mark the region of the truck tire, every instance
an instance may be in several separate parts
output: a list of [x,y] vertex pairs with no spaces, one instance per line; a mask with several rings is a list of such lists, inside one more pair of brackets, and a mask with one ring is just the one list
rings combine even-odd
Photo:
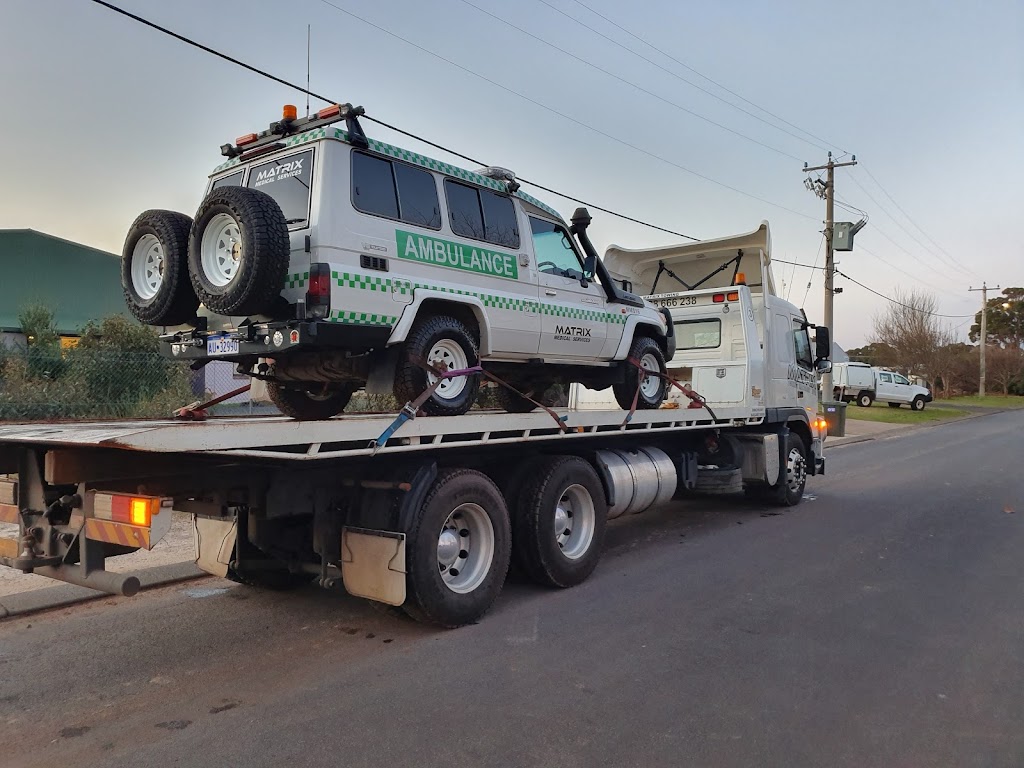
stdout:
[[[500,407],[508,413],[528,413],[534,411],[538,406],[533,402],[524,398],[499,384],[496,394],[496,398]],[[512,380],[512,385],[546,407],[554,407],[558,398],[551,395],[551,385],[546,383],[535,387],[523,386]]]
[[327,390],[324,385],[313,385],[323,388],[320,393],[312,391],[294,388],[275,381],[267,381],[267,395],[282,414],[298,420],[327,420],[345,410],[355,390],[353,385],[339,385]]
[[869,407],[873,404],[874,399],[871,393],[867,392],[860,392],[857,397],[857,404],[862,407]]
[[[450,316],[438,315],[417,320],[405,343],[405,353],[396,368],[394,394],[399,403],[411,401],[420,396],[436,378],[421,366],[425,361],[448,370],[457,370],[476,366],[479,362],[477,348],[471,333],[462,322]],[[420,408],[429,415],[451,416],[464,414],[473,406],[479,386],[479,376],[474,374],[445,380]]]
[[910,405],[913,411],[923,411],[925,407],[926,402],[923,396],[917,395],[912,401]]
[[[656,376],[645,376],[642,382],[640,370],[628,360],[622,363],[625,367],[624,380],[613,385],[613,392],[618,405],[625,410],[632,409],[635,396],[637,410],[659,408],[665,399],[667,386],[665,380]],[[643,368],[665,374],[666,365],[663,353],[655,340],[647,336],[635,336],[629,354],[629,359],[638,361]]]
[[222,187],[212,191],[199,207],[190,233],[188,253],[189,274],[196,294],[205,306],[215,313],[231,316],[250,316],[266,312],[279,296],[286,280],[290,257],[290,242],[287,223],[279,205],[268,195],[257,190],[241,187]]
[[737,467],[711,468],[699,467],[694,491],[706,495],[732,495],[742,493],[744,489],[741,469]]
[[476,622],[487,612],[502,589],[511,558],[511,529],[505,501],[494,482],[478,471],[465,469],[441,470],[406,534],[407,599],[402,609],[416,620],[453,628]]
[[121,281],[126,303],[132,315],[143,324],[158,326],[180,325],[195,318],[199,303],[189,281],[187,265],[188,241],[192,219],[184,214],[162,210],[148,210],[138,216],[130,227],[123,249],[121,263]]
[[590,576],[600,560],[607,521],[607,502],[604,488],[594,468],[583,459],[573,456],[542,457],[531,464],[528,482],[517,495],[513,516],[513,556],[517,564],[534,582],[548,587],[565,588],[577,585]]
[[786,438],[786,458],[785,465],[780,468],[780,475],[779,482],[774,486],[763,486],[763,492],[758,496],[773,506],[788,507],[798,505],[802,500],[806,483],[807,449],[802,439],[791,431]]

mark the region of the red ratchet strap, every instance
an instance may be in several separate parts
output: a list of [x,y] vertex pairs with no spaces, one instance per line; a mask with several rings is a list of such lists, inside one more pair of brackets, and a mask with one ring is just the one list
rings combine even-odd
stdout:
[[655,376],[664,380],[670,385],[678,389],[691,400],[687,409],[706,409],[713,419],[718,419],[703,397],[688,386],[667,375],[657,371],[651,371],[644,368],[639,361],[629,357],[628,362],[638,368],[641,373],[631,406],[621,426],[627,425],[632,419],[637,408],[640,389],[647,376]]
[[177,410],[172,414],[172,418],[184,420],[199,421],[206,420],[209,416],[207,409],[224,401],[236,396],[244,393],[250,390],[252,384],[247,384],[237,389],[205,402],[197,401]]

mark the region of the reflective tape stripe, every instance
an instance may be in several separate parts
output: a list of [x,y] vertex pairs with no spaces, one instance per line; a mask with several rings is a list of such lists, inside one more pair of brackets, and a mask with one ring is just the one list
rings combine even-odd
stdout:
[[150,531],[146,528],[142,528],[125,524],[94,519],[87,519],[85,525],[85,537],[91,540],[111,543],[136,548],[149,548]]

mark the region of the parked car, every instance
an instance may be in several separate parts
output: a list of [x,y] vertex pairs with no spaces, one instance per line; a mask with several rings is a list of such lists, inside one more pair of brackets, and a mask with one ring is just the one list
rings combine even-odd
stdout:
[[833,397],[844,402],[856,402],[859,406],[868,407],[876,400],[887,403],[891,407],[897,408],[904,404],[909,404],[913,411],[921,411],[933,398],[931,393],[927,388],[911,383],[908,378],[896,372],[872,367],[864,363],[849,362],[836,364],[833,370],[834,383]]

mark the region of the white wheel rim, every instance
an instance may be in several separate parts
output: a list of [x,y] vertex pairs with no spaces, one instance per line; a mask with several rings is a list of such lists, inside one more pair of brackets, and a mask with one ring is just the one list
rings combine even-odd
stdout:
[[134,247],[132,254],[131,273],[133,289],[142,300],[149,300],[156,296],[163,282],[166,265],[164,252],[161,243],[154,234],[146,234],[138,240]]
[[241,261],[241,237],[238,223],[231,215],[221,213],[214,216],[207,225],[203,233],[201,247],[201,261],[204,274],[209,282],[218,287],[225,287],[236,277]]
[[495,546],[494,530],[490,520],[483,508],[474,503],[466,503],[458,506],[449,514],[439,533],[437,549],[437,562],[442,581],[452,591],[459,594],[467,594],[477,589],[486,578],[493,562]]
[[592,542],[595,528],[596,514],[592,497],[585,487],[575,484],[567,487],[556,504],[554,512],[554,531],[556,543],[564,557],[571,560],[577,560],[588,552]]
[[645,398],[651,399],[657,395],[661,385],[661,379],[656,374],[660,373],[660,367],[657,358],[651,353],[647,353],[640,359],[640,367],[647,371],[654,373],[645,377],[641,384],[640,389]]
[[791,491],[796,492],[800,490],[805,480],[806,474],[806,461],[803,455],[798,449],[794,448],[789,453],[787,462],[786,477],[788,486]]
[[[427,360],[431,366],[447,371],[464,369],[469,367],[468,359],[461,345],[451,339],[442,339],[435,344],[429,352]],[[465,376],[460,376],[455,378],[443,379],[435,391],[437,397],[448,400],[457,398],[466,389],[467,381]],[[431,373],[427,373],[428,384],[432,385],[439,378]]]

